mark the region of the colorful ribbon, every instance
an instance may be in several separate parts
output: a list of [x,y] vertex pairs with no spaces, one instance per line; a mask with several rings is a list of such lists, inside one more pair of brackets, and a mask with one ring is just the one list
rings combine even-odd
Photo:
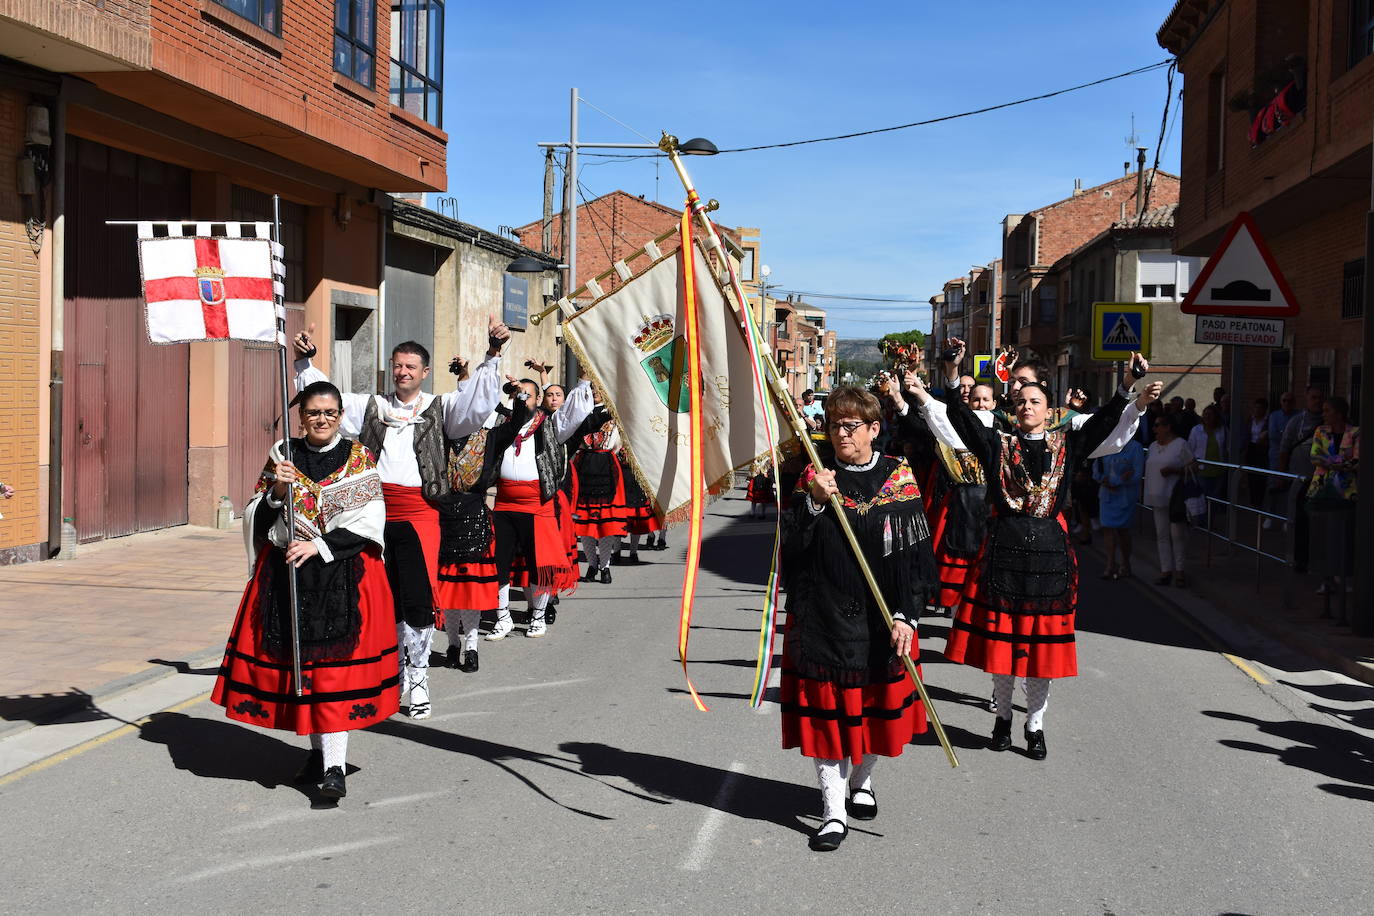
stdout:
[[703,450],[704,434],[703,395],[695,269],[695,249],[692,230],[692,217],[701,203],[695,192],[690,192],[681,220],[682,277],[684,290],[685,346],[687,360],[689,393],[689,465],[691,481],[689,526],[679,627],[679,656],[692,700],[699,711],[707,710],[690,678],[687,667],[687,651],[692,609],[700,561],[702,519],[704,507],[704,465]]

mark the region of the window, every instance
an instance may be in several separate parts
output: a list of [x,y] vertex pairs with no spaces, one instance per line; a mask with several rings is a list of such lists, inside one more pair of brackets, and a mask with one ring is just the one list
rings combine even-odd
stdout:
[[1039,306],[1038,323],[1043,324],[1053,324],[1056,320],[1057,293],[1058,291],[1055,287],[1042,285],[1038,291]]
[[280,35],[280,12],[281,0],[213,0],[219,5],[244,18],[275,35]]
[[1180,289],[1188,286],[1191,269],[1191,261],[1179,258],[1167,252],[1142,252],[1138,259],[1140,298],[1145,300],[1160,299],[1176,299]]
[[441,103],[443,76],[443,0],[393,0],[391,8],[391,48],[390,91],[391,103],[438,127],[442,125]]
[[334,70],[339,73],[369,88],[375,87],[375,31],[376,9],[375,0],[335,0],[334,51]]
[[1341,319],[1361,318],[1364,314],[1363,304],[1366,275],[1364,258],[1344,263],[1343,273]]
[[1350,13],[1349,26],[1350,40],[1348,65],[1352,67],[1374,53],[1374,0],[1350,0]]
[[1030,307],[1030,289],[1027,288],[1020,291],[1020,298],[1019,305],[1020,309],[1019,322],[1019,327],[1028,327],[1032,322],[1032,311]]
[[1176,286],[1173,284],[1141,284],[1141,299],[1172,299],[1176,298]]

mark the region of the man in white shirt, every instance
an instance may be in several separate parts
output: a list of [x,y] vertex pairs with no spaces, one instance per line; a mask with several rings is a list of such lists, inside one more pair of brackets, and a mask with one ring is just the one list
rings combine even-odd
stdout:
[[[480,428],[501,398],[500,350],[510,336],[507,326],[489,318],[489,346],[485,360],[452,392],[437,396],[420,390],[431,370],[428,350],[412,340],[396,345],[391,356],[393,391],[390,395],[344,393],[341,433],[362,442],[375,454],[386,506],[385,559],[396,608],[402,702],[411,718],[428,718],[431,712],[428,684],[429,655],[434,632],[440,531],[436,501],[452,492],[447,473],[447,439],[460,439]],[[295,337],[297,390],[327,377],[309,361],[315,350],[307,332]],[[455,360],[465,370],[464,359]]]

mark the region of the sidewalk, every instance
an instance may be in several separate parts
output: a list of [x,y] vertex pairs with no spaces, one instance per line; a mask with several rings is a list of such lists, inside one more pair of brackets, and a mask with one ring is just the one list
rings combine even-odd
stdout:
[[[1132,529],[1132,561],[1134,576],[1143,586],[1154,589],[1162,599],[1190,613],[1191,598],[1200,599],[1231,618],[1252,627],[1284,645],[1354,679],[1374,685],[1374,637],[1358,637],[1349,626],[1339,626],[1322,615],[1324,600],[1316,591],[1321,579],[1310,575],[1294,575],[1284,565],[1262,558],[1257,567],[1255,555],[1213,538],[1208,558],[1208,535],[1195,529],[1190,532],[1186,588],[1153,585],[1160,569],[1150,512],[1142,508]],[[1275,553],[1282,551],[1279,532],[1266,536],[1265,550]],[[1100,557],[1104,555],[1102,533],[1094,532],[1092,548]],[[1348,596],[1347,613],[1354,616],[1354,595]],[[1291,602],[1285,599],[1285,591],[1291,592]],[[1190,600],[1180,601],[1186,593]],[[1336,614],[1335,599],[1331,611]]]
[[147,679],[199,664],[216,665],[248,575],[240,531],[185,526],[78,547],[75,560],[34,563],[0,568],[0,736],[87,706],[92,698],[106,696]]

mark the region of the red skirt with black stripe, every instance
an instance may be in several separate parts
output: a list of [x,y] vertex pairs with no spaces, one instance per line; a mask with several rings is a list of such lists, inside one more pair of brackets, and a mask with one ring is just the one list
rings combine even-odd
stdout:
[[[865,753],[891,757],[899,756],[916,735],[927,732],[927,720],[925,710],[913,683],[905,671],[887,681],[856,687],[841,687],[830,682],[810,679],[784,666],[781,675],[779,699],[781,710],[782,744],[784,749],[799,748],[803,756],[832,760],[848,758],[857,765]],[[917,641],[913,640],[913,653],[918,652]]]
[[[973,565],[978,574],[968,578],[948,636],[944,654],[951,661],[976,667],[993,674],[1049,678],[1071,677],[1077,674],[1075,623],[1078,586],[1078,565],[1071,541],[1066,536],[1070,574],[1067,594],[1057,602],[1067,609],[1062,613],[1010,613],[997,609],[987,599],[987,587],[983,580],[988,547],[986,541]],[[1062,531],[1067,532],[1067,524],[1062,514],[1056,518]]]
[[499,609],[499,588],[495,556],[495,538],[493,525],[492,539],[484,556],[477,560],[458,563],[441,563],[439,567],[436,603],[441,610],[435,613],[439,620],[436,626],[443,627],[442,610],[469,610],[488,611]]
[[396,624],[386,572],[378,550],[371,546],[362,553],[363,573],[359,586],[361,625],[357,646],[346,657],[302,661],[303,697],[294,696],[291,657],[276,657],[264,648],[258,609],[259,582],[273,546],[259,554],[253,575],[242,597],[211,700],[225,708],[228,718],[268,728],[291,730],[301,735],[362,729],[392,716],[399,708]]
[[[607,451],[583,449],[577,452],[571,461],[570,472],[573,476],[572,497],[572,519],[576,536],[597,538],[623,535],[627,533],[627,517],[628,511],[624,477],[619,461],[614,454]],[[608,461],[607,468],[614,482],[614,492],[607,498],[593,497],[589,495],[584,484],[581,466],[584,460]]]
[[956,556],[944,548],[944,538],[948,517],[948,508],[955,494],[954,488],[947,487],[943,496],[936,505],[935,511],[928,514],[932,535],[932,542],[939,575],[939,590],[934,603],[939,607],[954,607],[959,604],[974,567],[974,558],[966,556]]

